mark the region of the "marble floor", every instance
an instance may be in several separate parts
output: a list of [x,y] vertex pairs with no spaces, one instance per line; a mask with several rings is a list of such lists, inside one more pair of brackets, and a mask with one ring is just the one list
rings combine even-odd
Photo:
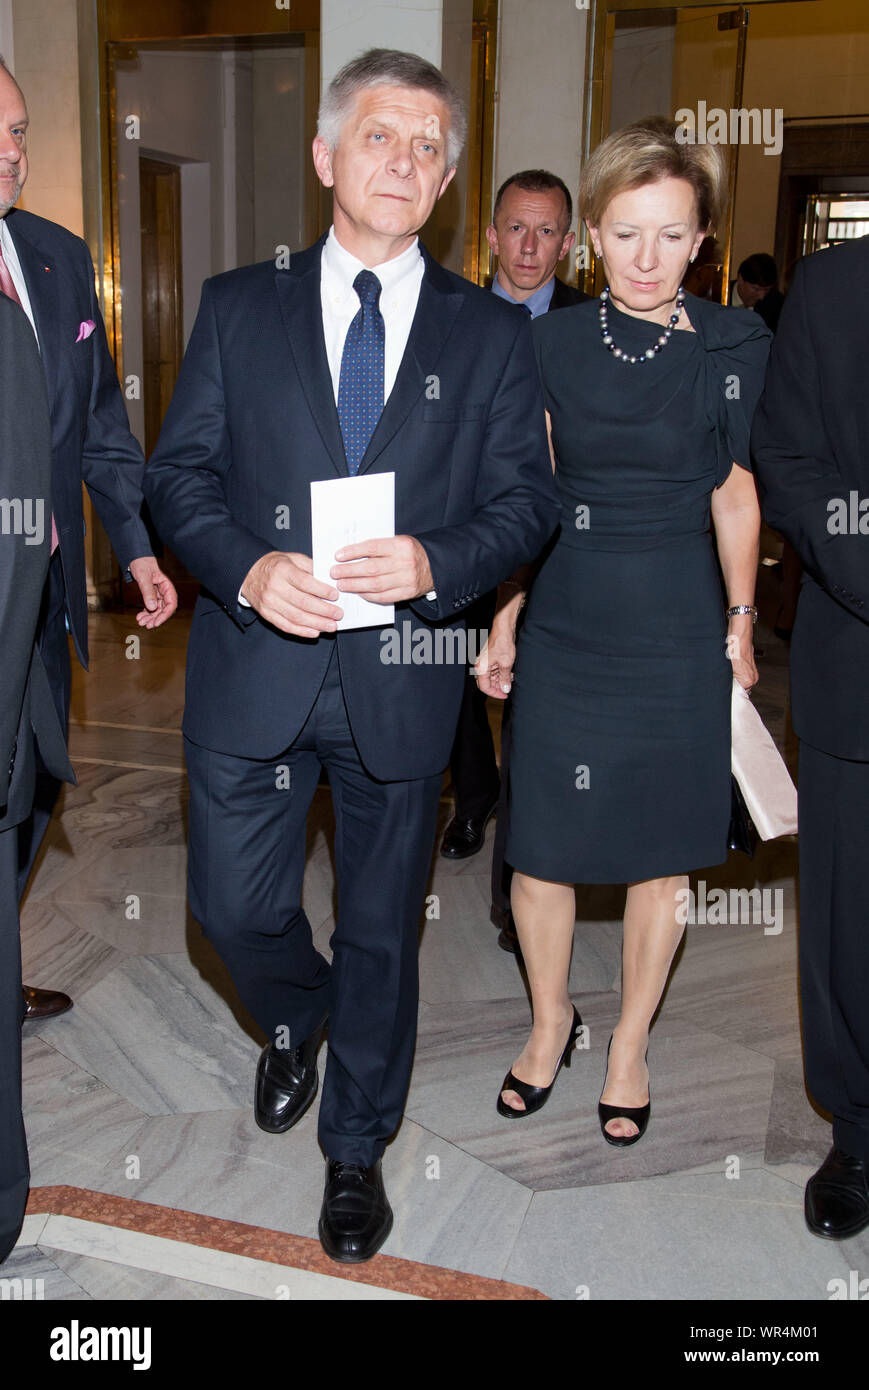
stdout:
[[[707,889],[757,886],[779,892],[776,925],[689,925],[650,1044],[653,1116],[643,1143],[623,1152],[603,1144],[595,1117],[608,1037],[617,1013],[623,889],[579,890],[570,991],[587,1025],[584,1042],[542,1114],[527,1123],[505,1122],[494,1110],[499,1082],[521,1047],[530,1018],[525,980],[489,922],[490,823],[485,851],[457,865],[433,855],[430,890],[439,908],[421,931],[419,1042],[405,1117],[383,1163],[396,1223],[382,1254],[351,1276],[322,1256],[315,1238],[323,1174],[314,1109],[285,1137],[266,1136],[252,1120],[252,1081],[261,1038],[185,906],[185,788],[180,729],[187,622],[181,618],[153,634],[139,633],[130,615],[92,617],[92,670],[75,674],[71,747],[79,785],[65,790],[21,916],[26,980],[70,991],[76,1006],[62,1018],[24,1028],[24,1091],[32,1170],[31,1216],[2,1276],[42,1279],[45,1299],[266,1299],[291,1282],[294,1297],[825,1300],[831,1279],[869,1273],[869,1234],[837,1244],[810,1236],[802,1217],[803,1185],[829,1148],[830,1128],[805,1095],[796,980],[796,843],[779,840],[706,875]],[[787,648],[770,631],[777,604],[776,573],[762,570],[758,707],[793,767],[796,753],[787,715]],[[322,950],[328,954],[334,911],[330,797],[322,788],[311,812],[304,903]],[[445,783],[439,831],[452,813]],[[126,638],[142,638],[136,659]]]

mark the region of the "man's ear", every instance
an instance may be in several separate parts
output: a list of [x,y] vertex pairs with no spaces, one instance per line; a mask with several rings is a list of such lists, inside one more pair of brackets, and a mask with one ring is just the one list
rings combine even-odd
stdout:
[[488,244],[494,256],[500,256],[499,242],[498,235],[494,224],[489,224],[486,229],[485,233]]
[[439,200],[443,195],[456,173],[456,166],[453,166],[447,170],[442,182],[437,196]]
[[332,171],[332,152],[321,136],[317,134],[313,141],[312,150],[314,166],[321,183],[326,187],[333,187],[334,179]]
[[567,256],[574,244],[576,237],[574,232],[570,231],[564,237],[559,257],[560,260]]

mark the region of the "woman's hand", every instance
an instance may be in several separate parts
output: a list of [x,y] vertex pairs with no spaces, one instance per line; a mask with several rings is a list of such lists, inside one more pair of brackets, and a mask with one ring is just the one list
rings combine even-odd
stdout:
[[758,681],[759,677],[754,658],[753,639],[753,624],[750,617],[746,618],[741,616],[730,620],[727,639],[727,654],[732,664],[733,674],[738,683],[749,692]]
[[516,651],[515,628],[510,622],[499,623],[496,618],[487,642],[474,665],[474,673],[479,688],[485,695],[504,700],[511,690]]

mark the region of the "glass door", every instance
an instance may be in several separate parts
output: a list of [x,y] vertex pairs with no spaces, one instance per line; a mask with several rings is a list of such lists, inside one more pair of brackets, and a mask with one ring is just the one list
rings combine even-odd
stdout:
[[[584,158],[611,132],[643,116],[667,114],[682,122],[693,138],[719,144],[728,162],[730,194],[728,216],[715,237],[706,240],[694,268],[693,292],[725,303],[728,291],[739,150],[744,141],[762,142],[777,139],[774,111],[744,111],[742,99],[750,6],[739,4],[708,5],[689,0],[675,6],[660,0],[592,0],[589,23],[584,136]],[[576,251],[579,280],[590,293],[601,289],[588,234],[581,226]],[[786,0],[752,0],[752,4],[782,3]]]

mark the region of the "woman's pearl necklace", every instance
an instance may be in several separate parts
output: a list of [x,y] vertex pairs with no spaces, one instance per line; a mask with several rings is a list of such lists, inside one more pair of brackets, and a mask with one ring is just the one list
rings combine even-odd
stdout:
[[599,315],[602,340],[607,349],[615,358],[628,365],[639,365],[651,360],[666,346],[679,319],[685,299],[684,287],[680,286],[676,295],[675,310],[670,316],[668,325],[654,345],[638,356],[626,352],[616,346],[608,326],[608,304],[610,296],[609,285],[601,293]]

